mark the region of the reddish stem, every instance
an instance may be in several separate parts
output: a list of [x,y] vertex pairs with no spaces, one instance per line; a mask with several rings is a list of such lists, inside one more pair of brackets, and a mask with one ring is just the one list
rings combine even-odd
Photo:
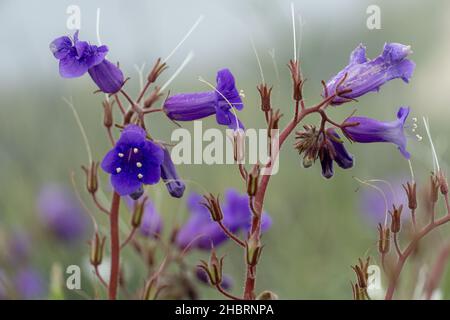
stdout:
[[119,222],[119,217],[120,195],[116,192],[114,192],[112,200],[110,215],[110,224],[111,254],[111,262],[110,277],[108,291],[108,295],[110,300],[115,300],[117,296],[117,291],[120,269],[120,257]]

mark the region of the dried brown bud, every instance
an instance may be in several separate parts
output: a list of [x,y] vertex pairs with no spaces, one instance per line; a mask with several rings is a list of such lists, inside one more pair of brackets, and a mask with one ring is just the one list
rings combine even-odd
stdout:
[[439,171],[438,176],[438,178],[440,186],[440,191],[442,195],[447,195],[449,190],[448,189],[448,184],[447,180],[445,176],[442,172],[443,171]]
[[91,245],[90,258],[90,263],[95,267],[101,264],[102,263],[104,247],[106,238],[105,236],[100,236],[98,232],[95,232],[90,244]]
[[430,200],[432,203],[436,203],[438,200],[438,195],[440,187],[440,180],[438,176],[434,174],[433,173],[430,177]]
[[210,193],[206,195],[204,195],[204,198],[205,202],[201,202],[202,205],[206,207],[209,211],[212,219],[214,221],[222,221],[223,217],[223,214],[220,205],[219,201],[219,197],[214,197],[214,195]]
[[298,101],[302,100],[302,91],[303,81],[300,70],[299,66],[299,62],[297,61],[290,60],[288,66],[291,73],[293,88],[293,97],[294,101]]
[[246,244],[246,256],[247,264],[250,266],[256,266],[259,260],[263,247],[257,234],[253,233],[245,244]]
[[256,195],[258,189],[258,185],[260,172],[260,166],[259,164],[255,164],[252,169],[249,173],[247,179],[247,194],[252,197]]
[[370,259],[370,257],[368,257],[365,262],[362,259],[358,259],[359,264],[352,267],[357,277],[357,283],[359,288],[363,290],[367,290],[368,284],[368,279],[369,275],[368,274],[368,270]]
[[89,168],[82,166],[82,170],[85,172],[86,176],[86,189],[87,189],[89,193],[94,194],[97,192],[98,188],[98,169],[99,163],[97,162],[92,162]]
[[159,87],[155,87],[155,88],[149,96],[144,102],[143,107],[143,109],[150,109],[155,102],[162,96],[162,94],[159,90],[161,89]]
[[354,283],[351,283],[353,295],[353,299],[356,300],[368,300],[371,298],[368,296],[367,289],[361,289],[357,283],[353,284]]
[[199,261],[202,262],[197,266],[200,268],[204,270],[208,276],[209,282],[210,280],[211,285],[216,286],[221,284],[222,282],[222,277],[223,261],[224,257],[218,259],[214,249],[212,249],[210,258],[209,263],[203,260]]
[[407,182],[406,185],[402,185],[407,195],[408,201],[408,205],[409,209],[414,210],[417,208],[417,203],[416,188],[416,184],[415,182],[409,183],[411,182]]
[[154,83],[163,71],[167,69],[168,67],[165,62],[161,64],[161,58],[158,58],[152,69],[147,78],[147,81],[150,83]]
[[403,207],[403,205],[401,205],[398,207],[397,208],[394,204],[393,206],[393,210],[391,211],[389,211],[389,213],[391,217],[391,232],[393,233],[397,233],[400,231],[401,227],[401,215]]
[[106,128],[111,128],[113,124],[113,119],[112,104],[108,101],[104,100],[102,103],[104,111],[103,123]]
[[386,254],[389,252],[390,248],[390,229],[385,227],[380,223],[381,224],[378,224],[379,237],[378,244],[378,250],[380,254]]
[[259,91],[261,100],[261,110],[265,112],[267,112],[271,110],[271,97],[272,87],[268,88],[266,84],[259,84],[261,85],[257,86],[257,90]]
[[310,167],[319,156],[319,151],[323,141],[323,137],[319,130],[313,125],[303,125],[304,131],[300,131],[296,132],[296,141],[294,147],[298,150],[299,154],[304,154],[303,159],[303,166],[306,168]]
[[234,161],[237,163],[242,163],[242,162],[245,158],[245,132],[242,130],[237,130],[233,132],[233,149]]
[[146,197],[144,197],[142,201],[135,201],[133,209],[133,212],[131,220],[131,224],[133,228],[138,228],[141,224],[145,209],[146,202],[148,198]]
[[278,130],[279,128],[279,121],[283,114],[281,114],[279,109],[278,108],[275,112],[272,110],[271,109],[269,114],[268,129],[268,136],[271,137],[272,137],[272,130]]

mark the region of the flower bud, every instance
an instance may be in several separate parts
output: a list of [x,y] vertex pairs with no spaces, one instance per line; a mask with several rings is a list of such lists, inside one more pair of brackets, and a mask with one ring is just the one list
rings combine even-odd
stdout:
[[272,87],[268,88],[266,84],[259,84],[261,85],[257,86],[257,90],[259,91],[261,99],[261,110],[265,112],[269,112],[271,109],[271,97]]
[[245,134],[243,130],[235,130],[233,134],[233,147],[234,161],[237,163],[242,163],[242,162],[245,158]]
[[218,259],[214,249],[212,249],[210,258],[209,263],[203,260],[200,261],[201,263],[198,267],[204,270],[207,274],[211,285],[215,286],[220,285],[222,281],[222,277],[223,261],[224,257]]
[[106,128],[111,128],[113,124],[113,119],[112,104],[107,101],[103,101],[102,103],[104,111],[103,123]]
[[390,229],[385,227],[380,223],[381,224],[378,224],[379,237],[378,244],[378,250],[380,254],[386,254],[389,252],[390,248]]
[[247,264],[250,266],[256,266],[259,260],[263,247],[256,233],[253,233],[250,237],[248,241],[246,241],[246,256]]
[[408,201],[408,205],[409,209],[414,210],[417,208],[417,203],[416,188],[416,184],[415,182],[409,183],[411,182],[407,182],[405,186],[404,184],[403,187],[407,195]]
[[98,189],[98,169],[99,163],[97,162],[92,162],[89,168],[84,167],[86,166],[81,166],[86,175],[86,188],[90,194],[95,194]]
[[147,199],[147,197],[146,197],[141,201],[136,201],[134,205],[132,218],[131,220],[131,224],[133,228],[136,228],[140,227],[144,213],[145,206]]
[[95,232],[93,239],[92,238],[91,242],[90,263],[95,267],[101,264],[102,263],[104,247],[106,238],[105,236],[101,237],[98,232]]
[[257,192],[260,172],[260,164],[256,164],[249,173],[247,179],[247,194],[251,197],[255,196]]
[[205,202],[200,203],[207,208],[209,210],[212,220],[217,222],[218,221],[222,221],[223,217],[222,209],[221,209],[218,196],[216,197],[210,193],[206,195],[204,195],[204,198]]
[[277,300],[279,299],[277,294],[273,293],[272,291],[266,290],[262,292],[256,297],[256,300]]
[[403,205],[401,205],[397,208],[394,204],[392,211],[389,211],[389,213],[391,217],[391,232],[393,233],[397,233],[400,231],[401,227],[401,215],[403,207]]

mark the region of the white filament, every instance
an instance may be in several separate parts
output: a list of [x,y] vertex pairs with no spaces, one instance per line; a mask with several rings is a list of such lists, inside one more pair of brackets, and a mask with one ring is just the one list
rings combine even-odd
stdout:
[[265,85],[265,81],[262,67],[260,59],[253,41],[252,37],[250,35],[250,40],[252,47],[253,50],[256,57],[257,62],[259,69],[263,85],[264,83]]
[[439,161],[437,155],[434,145],[431,135],[429,127],[429,123],[428,118],[423,117],[423,120],[428,138],[429,140],[432,152],[433,160],[433,169],[434,173],[436,173],[440,171]]
[[388,208],[387,199],[385,194],[383,190],[377,186],[370,183],[364,180],[362,180],[356,177],[353,178],[360,183],[368,186],[373,188],[379,192],[382,196],[384,201],[385,207],[385,217],[384,226],[388,225],[387,224],[388,212]]
[[295,3],[291,2],[291,15],[292,19],[293,37],[293,41],[294,57],[294,62],[297,61],[297,51],[296,34],[295,16],[295,11],[294,4]]
[[102,44],[100,36],[100,8],[97,8],[96,19],[96,32],[98,45],[101,46]]

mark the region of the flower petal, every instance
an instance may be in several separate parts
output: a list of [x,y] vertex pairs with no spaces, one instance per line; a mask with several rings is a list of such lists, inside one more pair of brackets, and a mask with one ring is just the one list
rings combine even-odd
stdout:
[[101,167],[105,172],[110,173],[115,173],[115,171],[118,166],[118,154],[117,149],[113,148],[106,154],[102,161],[101,166]]
[[88,71],[88,67],[87,66],[84,62],[79,60],[74,56],[72,54],[68,54],[65,58],[61,59],[59,65],[59,71],[61,76],[65,78],[74,78],[79,77],[83,75]]
[[142,184],[142,182],[135,176],[125,171],[122,172],[118,174],[112,174],[111,177],[111,182],[115,191],[120,195],[123,196],[128,195],[136,191]]
[[118,92],[121,88],[124,81],[124,77],[122,72],[117,66],[105,59],[102,62],[90,68],[89,69],[89,73],[92,79],[97,85],[102,92],[111,94]]
[[56,59],[62,59],[66,57],[70,52],[72,48],[72,42],[70,38],[66,36],[63,36],[56,39],[50,43],[50,49]]

